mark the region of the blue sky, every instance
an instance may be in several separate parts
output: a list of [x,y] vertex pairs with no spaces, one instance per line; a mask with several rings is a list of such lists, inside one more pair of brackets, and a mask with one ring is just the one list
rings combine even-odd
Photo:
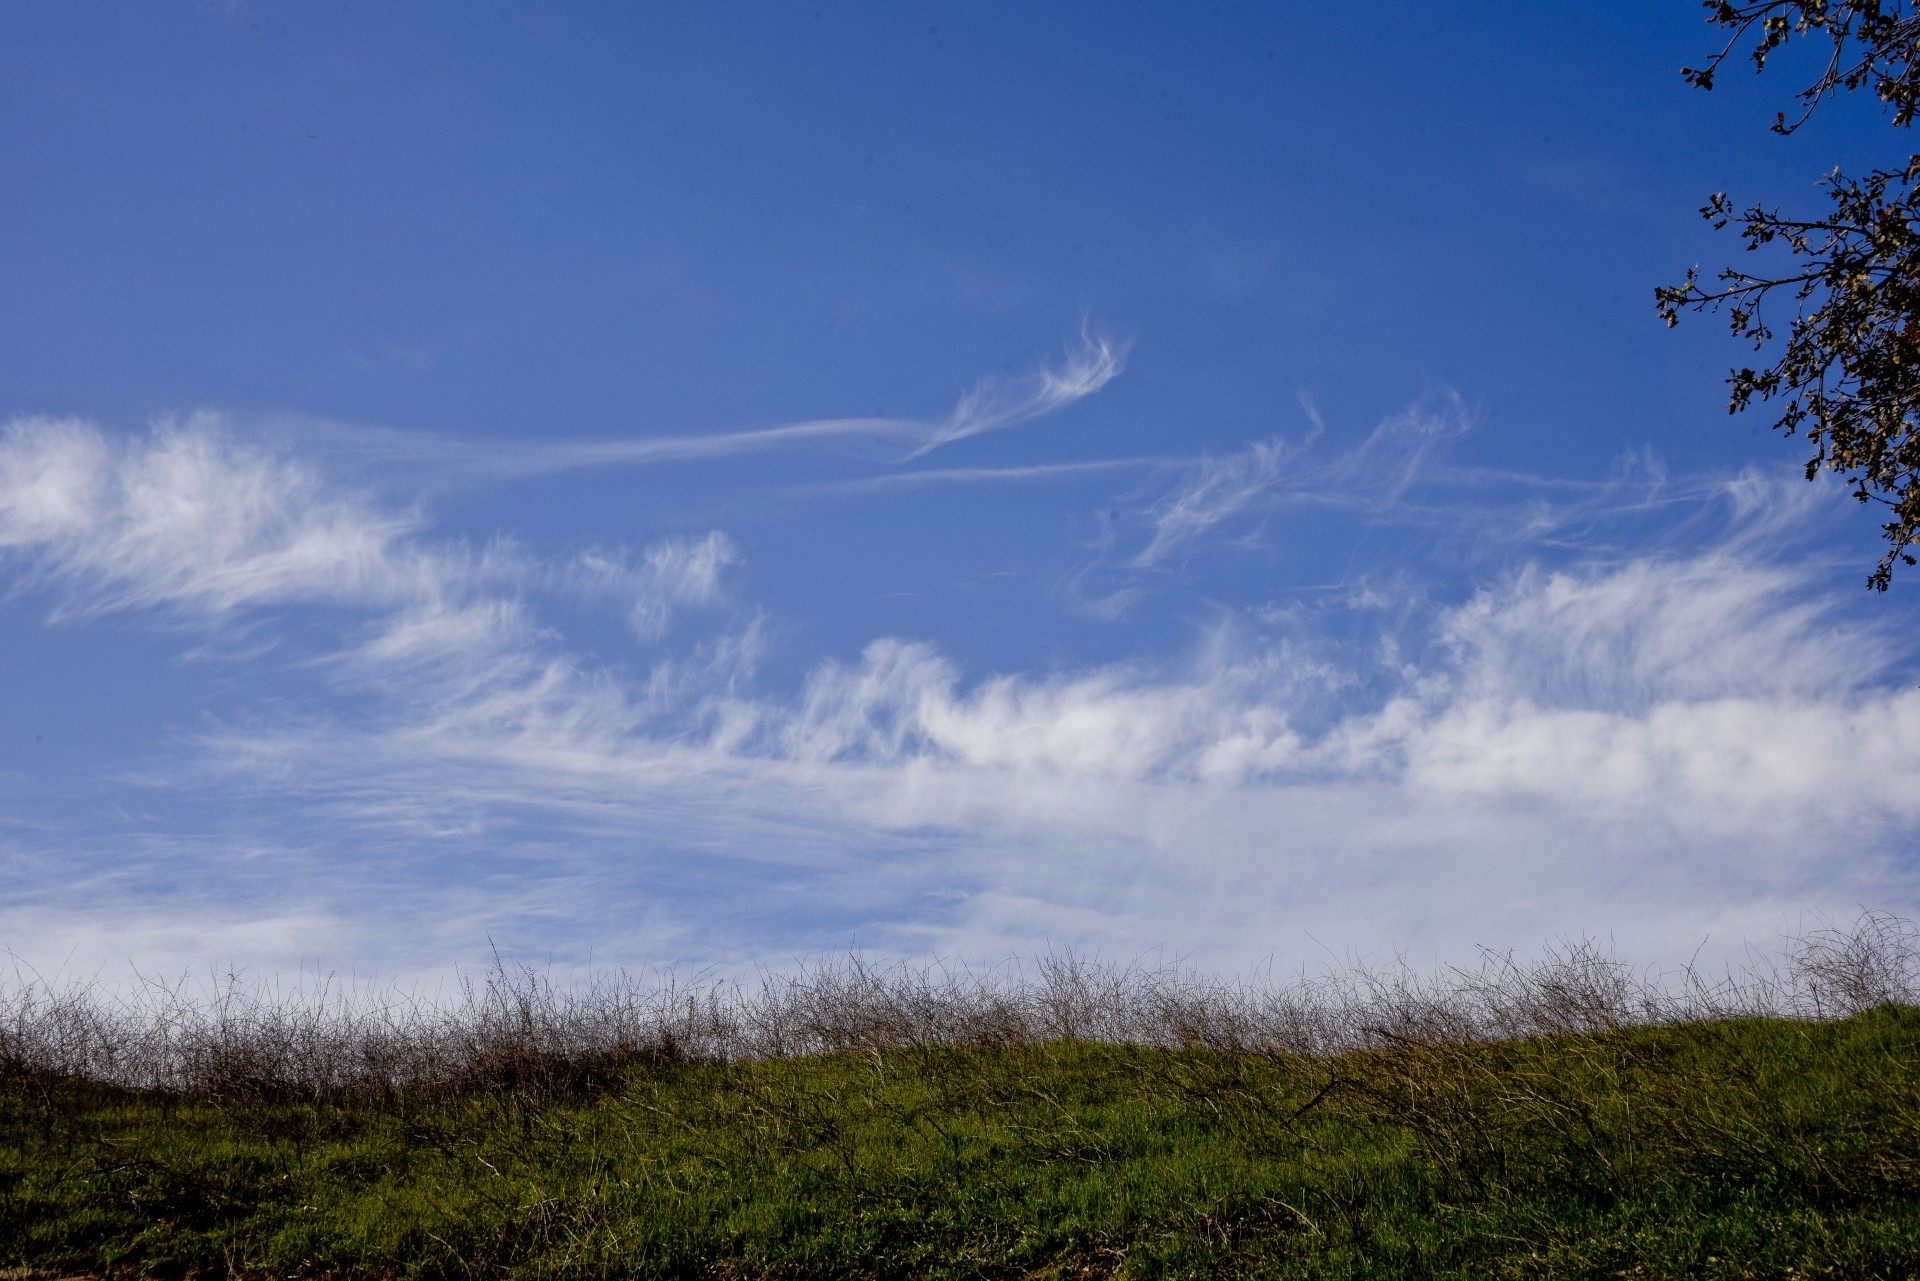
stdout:
[[1711,191],[1810,205],[1820,173],[1898,150],[1869,104],[1839,103],[1790,140],[1765,132],[1794,68],[1693,92],[1677,72],[1713,47],[1698,5],[655,5],[167,3],[11,5],[0,18],[0,423],[0,927],[0,943],[42,968],[221,965],[422,973],[501,954],[558,964],[739,966],[846,948],[989,959],[1066,944],[1126,957],[1152,948],[1224,970],[1349,948],[1443,956],[1593,932],[1648,958],[1765,937],[1814,913],[1918,907],[1920,719],[1912,584],[1870,598],[1875,528],[1754,415],[1727,416],[1721,377],[1743,354],[1710,319],[1662,329],[1651,289],[1734,250],[1693,214]]

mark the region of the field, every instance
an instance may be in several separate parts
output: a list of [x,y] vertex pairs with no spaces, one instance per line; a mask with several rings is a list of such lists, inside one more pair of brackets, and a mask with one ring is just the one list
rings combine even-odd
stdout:
[[0,1104],[0,1264],[56,1275],[418,1277],[1450,1276],[1905,1277],[1920,1275],[1920,1011],[1911,1002],[1911,928],[1871,917],[1855,932],[1818,935],[1768,976],[1654,985],[1583,948],[1525,967],[1497,957],[1472,975],[1348,974],[1286,989],[1258,989],[1056,959],[1026,978],[825,966],[759,988],[555,990],[531,976],[497,976],[456,1009],[224,992],[224,1004],[15,991]]

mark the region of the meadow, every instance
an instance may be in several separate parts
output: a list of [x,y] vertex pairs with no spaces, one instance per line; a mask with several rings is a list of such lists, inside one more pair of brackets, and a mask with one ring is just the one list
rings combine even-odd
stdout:
[[114,993],[17,977],[0,1004],[0,1264],[19,1276],[238,1277],[1908,1277],[1920,1275],[1920,957],[1911,923],[1872,914],[1721,975],[1640,973],[1589,946],[1432,975],[1354,966],[1280,985],[1224,982],[1170,968],[1100,965],[1067,954],[982,974],[941,966],[825,962],[749,984],[600,981],[576,986],[502,968],[443,1000],[324,984],[305,990],[154,983]]

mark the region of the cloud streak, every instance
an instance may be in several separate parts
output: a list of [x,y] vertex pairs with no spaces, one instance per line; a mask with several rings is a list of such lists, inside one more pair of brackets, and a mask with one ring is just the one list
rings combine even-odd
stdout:
[[543,590],[617,605],[640,640],[659,640],[679,611],[711,605],[720,595],[722,573],[741,558],[725,533],[663,539],[638,552],[588,550],[563,567],[543,566],[500,540],[477,552],[459,541],[428,538],[421,509],[385,507],[369,494],[339,487],[296,458],[240,441],[216,416],[201,414],[183,422],[162,422],[146,438],[112,438],[79,420],[19,419],[0,432],[0,555],[21,571],[13,589],[37,587],[56,593],[55,621],[144,608],[195,618],[214,626],[274,606],[323,604],[391,611],[390,626],[362,652],[385,662],[425,651],[482,653],[481,635],[523,628],[518,593]]
[[899,460],[908,462],[963,439],[1014,427],[1058,412],[1102,390],[1124,370],[1125,348],[1106,338],[1087,335],[1070,345],[1061,360],[1014,379],[984,377],[960,397],[951,412],[941,419],[872,416],[816,419],[765,427],[709,433],[590,441],[488,442],[456,439],[423,433],[327,425],[323,434],[329,448],[378,458],[389,464],[431,465],[494,479],[516,479],[582,470],[715,460],[826,442],[863,439],[891,443],[903,451]]
[[[322,672],[337,696],[263,707],[197,731],[150,773],[164,797],[203,797],[214,815],[66,832],[62,879],[9,873],[0,934],[43,941],[111,915],[131,938],[169,939],[164,919],[219,923],[270,963],[335,948],[390,969],[429,965],[490,935],[522,953],[556,955],[589,938],[602,958],[732,964],[847,942],[988,958],[1047,939],[1126,951],[1161,943],[1208,964],[1300,955],[1312,937],[1449,950],[1606,928],[1623,944],[1764,928],[1791,907],[1913,906],[1912,836],[1920,829],[1920,693],[1906,686],[1915,650],[1896,630],[1856,622],[1806,572],[1770,557],[1789,481],[1723,480],[1688,544],[1524,562],[1452,600],[1384,585],[1328,628],[1274,627],[1259,609],[1227,610],[1184,656],[969,678],[934,642],[880,635],[853,660],[817,661],[785,689],[756,682],[765,631],[728,617],[631,671],[561,631],[543,601],[599,601],[652,647],[720,600],[741,550],[721,531],[552,560],[435,537],[421,508],[383,503],[198,419],[123,441],[76,422],[17,422],[0,441],[0,544],[19,585],[57,592],[62,616],[146,610],[206,628],[276,626],[262,611],[304,601],[339,609]],[[1347,503],[1358,462],[1300,465],[1278,446],[1205,465],[1159,509],[1172,533],[1152,564],[1280,489],[1299,501]],[[1403,461],[1439,429],[1401,427],[1371,446]],[[13,834],[10,868],[46,867],[27,834]],[[164,877],[110,852],[157,847]]]
[[30,419],[12,422],[0,438],[0,552],[30,565],[29,577],[67,589],[65,609],[82,612],[156,606],[220,617],[255,604],[301,601],[357,602],[392,601],[418,591],[433,571],[405,550],[420,521],[416,512],[378,509],[367,498],[329,488],[314,471],[292,460],[235,443],[204,415],[181,423],[164,423],[145,440],[117,442],[76,420]]
[[1153,569],[1242,513],[1265,513],[1288,503],[1365,511],[1377,523],[1400,518],[1409,491],[1422,484],[1503,481],[1510,486],[1523,478],[1435,468],[1434,461],[1444,442],[1468,429],[1464,410],[1455,395],[1441,393],[1384,420],[1354,447],[1327,456],[1312,451],[1326,429],[1313,403],[1302,400],[1313,430],[1297,445],[1276,437],[1225,456],[1204,455],[1190,464],[1189,477],[1149,505],[1142,514],[1150,532],[1146,544],[1126,562],[1134,570]]
[[1104,338],[1083,335],[1078,344],[1070,347],[1063,363],[1041,368],[1015,381],[984,379],[962,397],[948,417],[927,431],[925,439],[907,456],[910,461],[958,440],[1011,427],[1057,411],[1101,390],[1122,372],[1125,350]]
[[929,468],[890,473],[809,487],[805,492],[843,494],[911,488],[934,485],[1015,483],[1052,480],[1118,471],[1164,469],[1182,465],[1185,460],[1168,457],[1141,457],[1085,460],[1000,467]]
[[[1441,643],[1386,696],[1315,726],[1300,708],[1350,677],[1335,657],[1251,642],[1220,645],[1183,676],[1115,666],[1050,677],[995,676],[969,685],[933,646],[878,640],[855,663],[822,665],[795,699],[704,691],[674,707],[655,707],[573,665],[528,661],[481,686],[414,682],[388,723],[210,739],[212,756],[245,773],[255,759],[293,760],[306,786],[353,798],[360,824],[437,831],[454,815],[479,816],[483,844],[529,824],[609,860],[586,859],[596,880],[690,887],[669,913],[724,956],[755,949],[727,925],[741,911],[787,946],[821,946],[837,920],[878,946],[990,956],[1043,937],[1111,948],[1159,942],[1214,963],[1238,964],[1277,947],[1297,958],[1307,935],[1457,951],[1474,943],[1606,927],[1629,942],[1755,927],[1785,911],[1897,899],[1914,871],[1901,845],[1920,822],[1920,802],[1904,784],[1920,766],[1920,692],[1846,689],[1742,666],[1736,652],[1710,670],[1658,660],[1675,646],[1724,647],[1747,617],[1775,617],[1795,587],[1768,573],[1730,570],[1719,611],[1675,615],[1669,606],[1714,566],[1697,561],[1517,579],[1434,619]],[[1800,650],[1837,641],[1842,661],[1874,662],[1879,643],[1791,609],[1779,637]],[[1553,668],[1597,656],[1611,672],[1569,688]],[[1515,671],[1505,661],[1517,649],[1551,660]],[[611,851],[651,850],[630,867]],[[1619,640],[1594,650],[1596,629]]]
[[1277,482],[1286,449],[1282,442],[1275,440],[1251,445],[1247,450],[1224,459],[1202,458],[1193,479],[1163,500],[1152,516],[1153,537],[1146,547],[1131,562],[1135,568],[1148,568],[1243,509]]
[[592,551],[581,554],[568,576],[583,594],[597,598],[612,598],[626,605],[629,624],[640,640],[658,640],[667,630],[675,613],[681,608],[709,605],[718,597],[723,570],[741,560],[733,542],[723,532],[713,531],[701,538],[669,538],[649,546],[633,561],[623,552]]

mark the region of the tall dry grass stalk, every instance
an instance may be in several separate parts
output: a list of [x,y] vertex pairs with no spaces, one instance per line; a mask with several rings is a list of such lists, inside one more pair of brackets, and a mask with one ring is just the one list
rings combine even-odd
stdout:
[[638,981],[623,973],[562,985],[534,970],[505,968],[459,983],[451,1000],[327,979],[305,986],[148,980],[111,994],[92,983],[50,983],[18,967],[0,990],[0,1074],[212,1096],[288,1096],[590,1086],[636,1061],[723,1062],[940,1045],[1028,1045],[1070,1040],[1321,1057],[1361,1050],[1474,1045],[1620,1028],[1754,1016],[1832,1020],[1884,1004],[1920,1002],[1920,933],[1909,920],[1870,911],[1850,926],[1819,929],[1734,971],[1653,973],[1632,968],[1591,943],[1572,944],[1529,961],[1487,952],[1477,967],[1424,975],[1409,968],[1356,965],[1283,984],[1221,980],[1173,966],[1107,964],[1068,952],[985,972],[939,963],[870,964],[858,956],[810,964],[751,983]]

